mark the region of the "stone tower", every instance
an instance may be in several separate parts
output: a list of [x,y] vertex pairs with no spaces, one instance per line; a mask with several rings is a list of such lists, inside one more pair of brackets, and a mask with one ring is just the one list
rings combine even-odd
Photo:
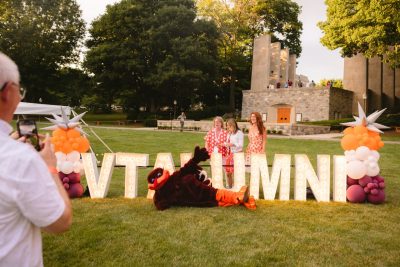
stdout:
[[352,106],[353,113],[357,113],[357,102],[361,103],[368,114],[376,110],[388,108],[389,112],[398,112],[400,109],[400,68],[393,69],[387,64],[382,62],[378,56],[370,59],[365,58],[362,54],[357,54],[359,55],[344,59],[344,68],[343,87],[354,92],[353,107]]

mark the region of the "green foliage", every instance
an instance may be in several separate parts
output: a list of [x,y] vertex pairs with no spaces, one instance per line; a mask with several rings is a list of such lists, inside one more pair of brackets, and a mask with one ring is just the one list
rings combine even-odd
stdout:
[[193,120],[199,120],[212,118],[216,116],[223,116],[228,113],[230,113],[233,111],[229,106],[223,105],[219,105],[217,106],[213,106],[204,108],[203,110],[193,111],[188,111],[186,114],[187,118]]
[[378,118],[377,122],[386,126],[400,126],[400,113],[396,114],[387,114]]
[[89,49],[84,65],[93,76],[96,92],[100,93],[100,103],[109,107],[117,99],[123,99],[122,104],[126,107],[137,110],[142,106],[146,106],[149,111],[154,112],[164,106],[170,106],[176,99],[178,103],[178,109],[188,109],[192,103],[198,102],[203,92],[213,80],[216,72],[217,47],[216,42],[217,34],[214,24],[201,19],[196,19],[196,14],[193,2],[188,0],[168,1],[124,0],[108,7],[105,14],[93,22],[89,31],[91,36],[87,43]]
[[230,108],[234,109],[240,107],[241,93],[242,90],[249,89],[250,85],[246,81],[250,80],[252,57],[251,59],[253,41],[254,37],[260,34],[269,33],[273,36],[273,41],[281,41],[284,46],[289,48],[292,53],[299,55],[301,51],[300,40],[300,35],[302,28],[302,24],[298,20],[298,15],[300,10],[297,4],[289,0],[260,1],[258,0],[236,0],[227,2],[222,0],[196,0],[199,15],[210,19],[215,22],[220,33],[219,48],[220,70],[219,75],[215,82],[219,96],[221,96],[225,104],[229,101]]
[[265,32],[273,34],[272,41],[279,41],[284,47],[289,48],[291,54],[296,54],[298,58],[302,51],[300,39],[302,31],[302,22],[298,19],[301,9],[296,2],[289,0],[259,0],[255,9],[259,19],[257,27],[261,32]]
[[397,14],[400,9],[400,0],[381,1],[377,0],[369,1],[339,0],[326,0],[327,10],[327,21],[318,23],[325,35],[320,39],[322,44],[332,50],[340,48],[342,56],[350,57],[358,53],[363,53],[368,59],[377,56],[382,57],[384,61],[388,62],[393,66],[400,66],[400,16]]
[[328,85],[328,81],[331,85],[333,82],[333,87],[338,88],[343,88],[343,80],[341,79],[323,79],[316,85],[320,86],[325,87]]
[[28,91],[26,98],[28,101],[37,102],[41,97],[44,103],[52,103],[57,101],[59,90],[58,91],[60,70],[68,64],[77,62],[78,58],[78,45],[85,32],[85,26],[81,16],[81,12],[75,0],[55,0],[51,1],[35,0],[2,0],[0,3],[0,50],[12,58],[18,64],[21,75],[21,83]]

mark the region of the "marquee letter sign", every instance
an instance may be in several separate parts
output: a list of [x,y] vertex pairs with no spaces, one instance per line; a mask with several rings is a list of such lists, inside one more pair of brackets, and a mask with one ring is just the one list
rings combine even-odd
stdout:
[[[95,156],[90,153],[82,153],[82,159],[91,198],[103,198],[107,196],[108,191],[113,171],[115,165],[125,166],[125,198],[134,198],[138,196],[138,167],[146,167],[149,163],[149,155],[132,153],[105,153],[99,175]],[[271,177],[268,168],[266,154],[251,154],[250,194],[259,200],[260,177],[265,200],[275,200],[279,183],[279,200],[289,200],[290,192],[291,155],[285,154],[276,154],[273,161]],[[331,161],[329,155],[317,155],[317,175],[307,156],[302,154],[294,155],[295,163],[294,200],[306,200],[307,181],[310,186],[317,201],[330,201],[330,167]],[[333,201],[346,202],[346,160],[344,156],[333,156]],[[222,155],[218,153],[212,153],[210,162],[212,183],[215,188],[224,188],[224,177]],[[234,191],[238,191],[245,183],[245,164],[244,153],[234,153]],[[165,168],[171,173],[175,172],[174,162],[171,153],[158,153],[154,168]],[[192,157],[192,153],[181,153],[180,158],[181,168]],[[152,198],[155,192],[148,189],[148,198]]]

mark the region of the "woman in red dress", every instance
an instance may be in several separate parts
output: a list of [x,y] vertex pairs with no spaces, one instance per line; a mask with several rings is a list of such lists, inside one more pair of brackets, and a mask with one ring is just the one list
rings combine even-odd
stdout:
[[249,142],[246,151],[246,165],[250,165],[251,163],[250,161],[252,152],[253,153],[258,154],[264,154],[265,152],[266,138],[266,130],[263,124],[262,119],[260,113],[256,112],[252,112],[250,118],[250,123],[251,125],[249,129],[249,135],[248,133]]
[[228,132],[227,131],[223,129],[223,118],[218,116],[213,119],[214,126],[206,135],[204,139],[205,141],[205,147],[207,150],[210,156],[214,152],[221,153],[223,158],[225,158],[227,154],[227,150],[225,145],[224,145],[227,139]]

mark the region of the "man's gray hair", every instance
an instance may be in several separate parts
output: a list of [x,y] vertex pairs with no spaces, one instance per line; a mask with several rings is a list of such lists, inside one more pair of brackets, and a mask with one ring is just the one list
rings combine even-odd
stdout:
[[6,55],[1,52],[0,53],[0,88],[7,82],[13,82],[17,84],[19,84],[20,80],[20,76],[19,72],[18,67],[15,62]]

